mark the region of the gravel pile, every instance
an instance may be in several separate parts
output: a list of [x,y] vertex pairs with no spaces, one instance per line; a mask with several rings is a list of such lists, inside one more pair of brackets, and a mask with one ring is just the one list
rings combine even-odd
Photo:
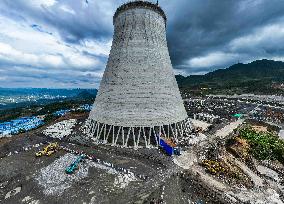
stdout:
[[8,192],[5,196],[5,200],[21,192],[22,187],[18,187]]
[[206,130],[208,127],[212,125],[213,124],[208,123],[204,121],[193,119],[191,119],[191,121],[194,127],[200,127],[203,129],[201,130]]
[[80,163],[80,168],[73,174],[69,175],[65,173],[66,167],[72,163],[78,156],[68,153],[56,160],[48,166],[41,169],[39,173],[35,177],[39,184],[39,185],[43,187],[43,193],[47,195],[58,195],[56,196],[62,195],[64,191],[72,186],[72,184],[78,181],[87,177],[88,175],[89,168],[92,167],[104,170],[107,172],[105,173],[116,175],[114,183],[114,187],[125,188],[131,181],[135,181],[137,180],[134,174],[130,172],[120,173],[114,169],[101,164],[99,164],[87,159],[85,161],[87,162]]
[[31,204],[40,204],[40,201],[39,200],[35,200],[31,197],[30,196],[26,196],[23,200],[22,198],[22,203]]
[[197,162],[197,159],[194,153],[185,151],[182,151],[180,156],[174,156],[173,158],[173,162],[180,167],[184,169],[190,169],[190,167],[194,164],[192,163]]
[[39,173],[36,175],[35,179],[38,181],[39,185],[43,187],[43,193],[47,195],[60,195],[67,189],[75,182],[80,180],[88,176],[88,170],[90,166],[93,166],[92,162],[88,161],[88,159],[85,163],[81,163],[78,171],[71,175],[66,174],[65,171],[66,167],[72,163],[72,162],[78,157],[72,154],[68,153],[67,153],[49,165],[41,169]]
[[207,136],[206,135],[202,133],[197,133],[199,134],[195,134],[188,136],[190,137],[183,137],[179,139],[178,144],[183,147],[186,147],[190,146],[195,145],[207,139]]
[[76,119],[68,119],[70,120],[65,120],[57,123],[51,126],[47,127],[48,128],[43,131],[44,136],[45,135],[54,138],[61,139],[71,134],[73,130],[72,128],[74,127],[77,121]]
[[120,173],[115,179],[114,184],[115,187],[124,188],[128,186],[128,185],[131,181],[135,181],[137,180],[133,173],[124,174]]

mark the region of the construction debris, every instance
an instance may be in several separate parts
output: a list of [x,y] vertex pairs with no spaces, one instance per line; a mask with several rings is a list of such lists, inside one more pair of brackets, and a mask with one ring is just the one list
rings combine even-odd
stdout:
[[131,181],[135,181],[137,180],[134,174],[130,172],[125,171],[123,174],[110,167],[100,164],[94,162],[90,160],[85,160],[85,162],[80,164],[80,168],[72,174],[66,174],[65,171],[66,167],[78,157],[72,154],[68,153],[63,156],[53,162],[53,163],[42,169],[40,171],[35,177],[38,182],[43,188],[43,193],[47,195],[55,195],[59,196],[67,189],[71,187],[74,182],[78,182],[84,178],[88,177],[89,168],[96,168],[104,170],[109,174],[115,175],[114,187],[125,188]]
[[4,199],[6,200],[7,199],[17,194],[21,191],[22,188],[20,187],[18,187],[10,191],[6,194]]
[[114,184],[114,186],[121,188],[123,188],[127,187],[130,182],[135,181],[137,180],[134,174],[132,173],[122,174],[124,173],[119,173],[115,179]]
[[77,121],[76,119],[68,119],[70,120],[66,120],[62,121],[50,126],[45,130],[43,132],[44,135],[54,138],[61,139],[65,137],[70,135],[72,133],[73,129],[72,129],[75,125]]
[[72,161],[76,159],[76,156],[72,154],[68,153],[67,153],[49,165],[41,169],[35,177],[36,180],[38,181],[39,185],[43,187],[43,193],[47,195],[55,195],[59,196],[60,195],[67,189],[72,186],[72,183],[80,180],[88,176],[88,171],[91,166],[94,166],[93,162],[87,161],[86,163],[82,164],[81,168],[73,174],[72,175],[68,175],[65,173],[65,169]]

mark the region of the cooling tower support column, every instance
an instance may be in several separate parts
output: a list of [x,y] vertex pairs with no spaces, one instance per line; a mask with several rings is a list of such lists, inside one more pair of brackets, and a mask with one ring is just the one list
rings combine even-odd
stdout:
[[145,1],[136,1],[124,4],[118,8],[114,15],[114,33],[112,46],[107,64],[94,105],[87,122],[87,132],[93,138],[95,142],[109,143],[114,145],[129,146],[133,147],[158,145],[161,133],[165,137],[171,137],[177,139],[190,133],[190,122],[187,116],[174,74],[168,50],[166,38],[166,16],[164,12],[158,5]]

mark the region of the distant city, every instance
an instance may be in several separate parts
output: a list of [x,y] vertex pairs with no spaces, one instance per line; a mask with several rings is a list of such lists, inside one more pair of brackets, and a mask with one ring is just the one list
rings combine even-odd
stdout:
[[87,91],[92,94],[96,94],[97,89],[57,89],[35,88],[0,88],[0,110],[3,109],[16,107],[18,103],[35,103],[40,101],[44,101],[47,102],[51,100],[66,99],[71,98],[76,96],[84,91]]

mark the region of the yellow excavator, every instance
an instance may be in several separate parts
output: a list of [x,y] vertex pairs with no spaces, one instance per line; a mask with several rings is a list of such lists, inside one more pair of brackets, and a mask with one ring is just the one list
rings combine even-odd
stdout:
[[49,156],[56,152],[59,148],[59,146],[57,142],[55,143],[51,143],[49,144],[40,151],[35,154],[37,156],[35,157],[40,157],[45,155],[48,156]]

